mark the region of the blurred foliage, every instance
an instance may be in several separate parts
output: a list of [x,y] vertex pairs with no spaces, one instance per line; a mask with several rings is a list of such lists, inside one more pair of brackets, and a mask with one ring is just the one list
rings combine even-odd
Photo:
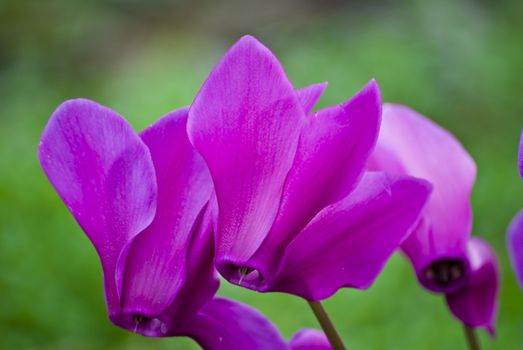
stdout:
[[[487,239],[497,251],[502,269],[501,307],[496,341],[480,334],[485,349],[515,349],[523,346],[523,295],[518,288],[509,265],[505,245],[505,231],[510,219],[523,204],[523,186],[516,169],[516,152],[523,121],[522,77],[523,43],[522,1],[453,0],[429,1],[276,1],[254,2],[234,0],[224,2],[179,0],[41,1],[3,0],[0,4],[0,246],[0,349],[179,349],[196,348],[188,339],[146,339],[118,329],[108,322],[103,301],[101,272],[96,254],[44,176],[35,157],[39,136],[50,114],[63,100],[80,96],[90,98],[111,107],[127,118],[138,131],[172,109],[188,104],[219,57],[241,34],[253,33],[277,54],[297,87],[324,80],[331,83],[319,106],[343,102],[373,77],[380,83],[384,100],[407,104],[435,120],[458,136],[478,164],[478,179],[473,195],[474,233]],[[394,256],[369,292],[342,290],[325,303],[350,349],[465,349],[461,327],[447,311],[442,298],[425,292],[416,283],[408,263],[400,256]],[[301,327],[317,327],[304,301],[282,294],[258,294],[222,283],[221,294],[247,302],[265,312],[288,338]]]

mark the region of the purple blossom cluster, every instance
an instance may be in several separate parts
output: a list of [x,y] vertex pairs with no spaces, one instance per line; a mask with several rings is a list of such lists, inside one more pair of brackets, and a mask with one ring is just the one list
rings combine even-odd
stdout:
[[[369,289],[392,254],[400,249],[410,261],[421,287],[444,296],[452,314],[468,328],[484,327],[493,335],[498,304],[499,274],[495,253],[483,239],[471,237],[472,215],[470,197],[477,171],[473,160],[454,135],[407,107],[382,103],[378,84],[372,80],[347,102],[312,112],[327,86],[326,82],[295,90],[275,56],[255,38],[247,35],[234,44],[209,75],[190,107],[174,110],[138,134],[118,113],[87,99],[66,100],[51,116],[39,144],[39,158],[44,172],[99,254],[103,271],[105,297],[110,320],[117,326],[150,337],[188,336],[207,350],[264,349],[332,349],[324,333],[311,329],[301,330],[288,342],[262,313],[242,303],[216,296],[220,274],[227,282],[260,292],[284,292],[315,302],[327,299],[341,288]],[[513,260],[523,283],[523,213],[512,223],[509,241]],[[520,151],[519,164],[522,173],[522,155]]]

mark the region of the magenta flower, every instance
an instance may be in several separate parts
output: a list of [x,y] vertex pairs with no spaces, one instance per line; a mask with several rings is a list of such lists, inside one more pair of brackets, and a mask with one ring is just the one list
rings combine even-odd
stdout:
[[404,106],[387,104],[384,108],[382,125],[377,146],[371,162],[371,168],[401,174],[407,174],[428,180],[433,184],[435,189],[413,234],[402,244],[402,248],[411,261],[419,281],[425,288],[437,292],[447,292],[458,289],[465,283],[465,277],[469,268],[466,255],[466,245],[470,236],[472,217],[470,196],[475,179],[476,171],[475,163],[459,142],[450,133],[414,111]]
[[451,311],[466,325],[476,327],[483,326],[492,331],[497,308],[498,284],[499,286],[496,257],[486,243],[478,239],[470,239],[472,216],[470,196],[476,173],[475,163],[463,147],[450,133],[411,109],[398,105],[384,105],[382,127],[375,152],[372,158],[370,168],[398,174],[406,174],[426,179],[433,184],[434,190],[417,226],[402,245],[403,250],[409,258],[413,266],[420,284],[429,290],[446,294]]
[[[512,221],[509,227],[507,237],[508,250],[514,270],[521,288],[523,289],[523,210],[521,210]],[[523,178],[523,131],[522,131],[518,155],[518,166],[521,177]]]
[[499,278],[498,263],[495,254],[486,242],[478,238],[472,237],[467,244],[467,256],[470,272],[466,283],[463,287],[456,291],[445,295],[449,308],[455,317],[464,324],[470,327],[485,327],[491,335],[495,335],[495,323],[498,310]]
[[523,179],[523,131],[522,131],[520,139],[519,149],[518,156],[518,165],[520,173],[520,175]]
[[507,239],[508,249],[511,260],[512,265],[516,274],[516,276],[521,288],[523,289],[523,210],[521,210],[514,218],[511,223],[508,230]]
[[207,349],[286,349],[287,345],[269,321],[247,306],[220,298],[212,299],[218,287],[213,265],[213,240],[210,222],[211,214],[206,208],[212,192],[210,177],[203,161],[189,143],[186,134],[187,108],[172,112],[138,135],[125,120],[113,111],[88,100],[73,100],[64,103],[53,113],[44,131],[39,148],[39,159],[46,174],[60,196],[93,244],[100,258],[104,274],[104,288],[109,317],[115,325],[146,336],[191,336]]
[[187,335],[192,337],[204,349],[223,349],[242,350],[247,349],[260,350],[264,349],[271,350],[328,350],[332,349],[324,333],[318,330],[306,329],[298,331],[290,341],[286,342],[281,336],[276,327],[257,310],[249,306],[223,298],[213,298],[202,310],[197,316],[187,323]]
[[292,338],[289,344],[290,346],[290,350],[331,350],[332,348],[324,333],[318,330],[314,329],[303,329],[296,333]]
[[311,109],[327,85],[320,84],[296,91],[286,76],[279,62],[269,50],[252,37],[245,36],[235,44],[212,72],[198,94],[189,112],[188,131],[190,140],[203,157],[209,167],[215,188],[218,211],[216,226],[216,266],[220,273],[230,282],[262,292],[277,291],[291,293],[310,300],[329,298],[339,287],[368,288],[389,258],[415,222],[430,193],[430,185],[423,181],[407,177],[363,172],[376,140],[380,122],[381,100],[377,84],[373,81],[346,103],[310,113]]

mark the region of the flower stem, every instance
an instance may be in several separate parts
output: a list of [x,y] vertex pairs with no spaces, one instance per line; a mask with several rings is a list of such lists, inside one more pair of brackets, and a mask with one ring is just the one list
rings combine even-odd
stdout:
[[318,321],[327,337],[330,343],[333,350],[344,350],[346,349],[338,333],[328,315],[320,302],[316,301],[308,301],[308,303]]
[[468,343],[469,347],[470,350],[480,350],[480,346],[477,338],[475,330],[473,328],[466,326],[464,326],[465,335]]

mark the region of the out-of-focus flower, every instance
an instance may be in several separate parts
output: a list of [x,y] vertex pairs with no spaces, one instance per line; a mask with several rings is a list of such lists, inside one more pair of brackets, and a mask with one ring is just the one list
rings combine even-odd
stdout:
[[508,230],[507,239],[508,249],[511,260],[512,265],[517,277],[517,279],[522,289],[523,289],[523,209],[515,216],[510,225]]
[[[523,289],[523,209],[513,219],[509,227],[507,235],[507,241],[508,249],[511,260],[511,262],[521,288]],[[518,166],[521,177],[523,178],[523,130],[522,132],[519,146],[518,157]]]
[[377,84],[373,80],[346,103],[310,113],[312,107],[327,85],[321,84],[296,91],[286,76],[279,62],[268,49],[251,36],[239,40],[228,52],[210,75],[197,96],[189,112],[188,131],[191,142],[202,155],[209,167],[215,188],[218,213],[216,224],[216,265],[220,273],[230,282],[262,292],[279,291],[294,294],[310,300],[329,298],[339,287],[368,288],[415,222],[432,188],[427,182],[408,177],[364,172],[368,158],[375,144],[380,123],[381,101]]
[[314,329],[303,329],[296,333],[289,342],[290,350],[331,350],[332,348],[329,342],[324,333],[318,330]]
[[324,333],[314,329],[303,329],[299,331],[287,342],[283,339],[275,326],[261,313],[257,310],[244,304],[215,296],[193,319],[186,323],[186,334],[196,340],[203,349],[228,349],[239,350],[243,349],[262,350],[328,350],[332,349]]
[[493,332],[498,300],[498,270],[495,255],[485,242],[475,238],[470,240],[472,217],[470,195],[475,179],[476,170],[474,161],[454,136],[428,119],[407,107],[389,104],[384,106],[382,127],[376,148],[370,163],[370,169],[380,170],[398,174],[406,174],[428,180],[433,184],[434,190],[417,226],[402,245],[403,250],[409,258],[413,266],[420,284],[429,290],[445,294],[450,308],[454,315],[465,324],[472,327],[482,326]]
[[470,327],[483,327],[487,329],[491,335],[495,335],[495,324],[498,308],[499,279],[498,262],[495,254],[487,243],[479,238],[473,237],[467,242],[467,256],[470,272],[466,283],[463,287],[456,291],[445,295],[449,307],[454,316],[464,324]]
[[463,284],[469,268],[467,261],[465,248],[470,235],[472,219],[470,196],[475,179],[476,171],[475,163],[459,142],[450,133],[411,109],[398,105],[385,104],[383,112],[383,118],[377,146],[371,160],[370,168],[394,173],[407,174],[428,180],[433,184],[434,190],[417,227],[401,246],[412,263],[419,281],[427,289],[438,292],[448,292],[460,288]]
[[190,336],[207,349],[286,349],[287,345],[272,324],[256,311],[242,304],[219,298],[212,299],[218,287],[213,265],[214,249],[210,211],[206,210],[212,191],[212,183],[205,164],[189,143],[186,134],[187,108],[172,112],[138,135],[125,120],[113,111],[88,100],[74,100],[63,103],[52,115],[44,131],[39,148],[39,158],[44,171],[64,202],[93,244],[100,258],[104,274],[104,288],[109,317],[113,323],[125,329],[147,336]]
[[288,350],[289,344],[284,340],[275,326],[262,314],[257,310],[244,304],[227,299],[216,297],[209,302],[191,319],[186,322],[182,330],[183,334],[192,338],[204,349],[208,350],[242,350],[246,349],[261,350]]
[[523,179],[523,130],[520,139],[519,149],[518,156],[518,165],[520,173],[520,175]]

